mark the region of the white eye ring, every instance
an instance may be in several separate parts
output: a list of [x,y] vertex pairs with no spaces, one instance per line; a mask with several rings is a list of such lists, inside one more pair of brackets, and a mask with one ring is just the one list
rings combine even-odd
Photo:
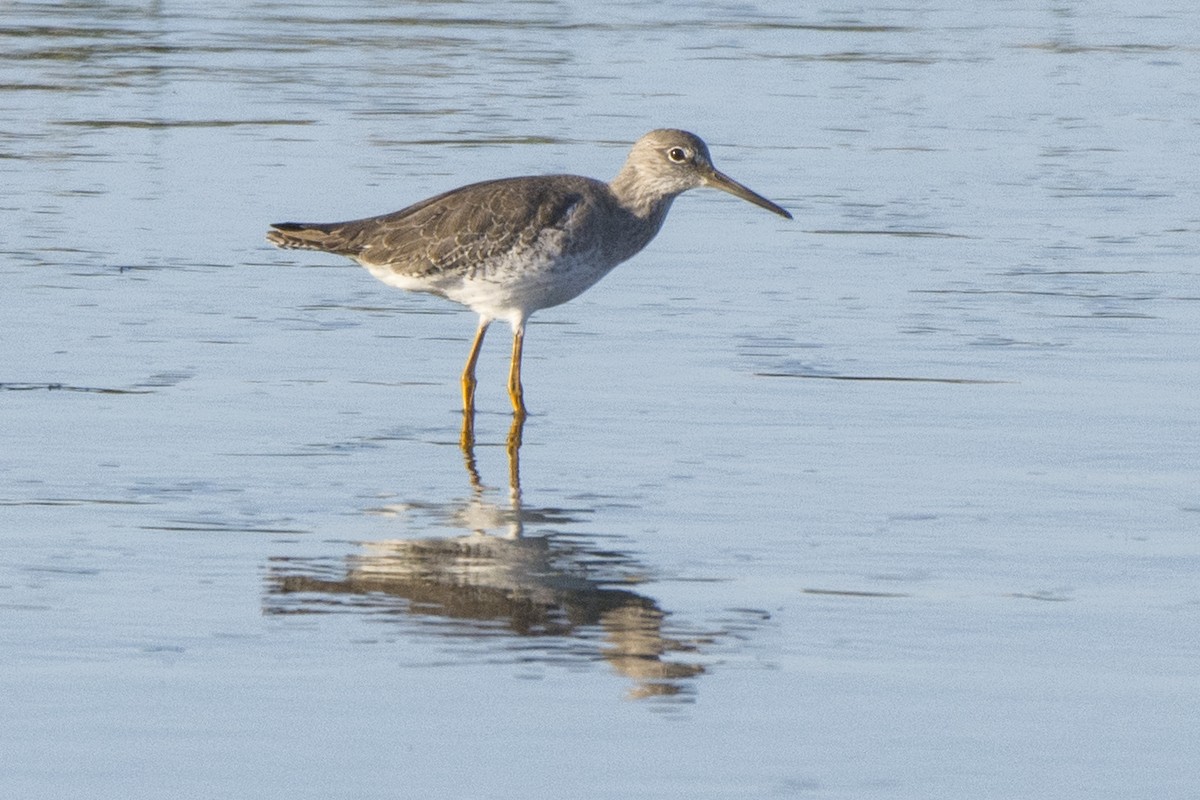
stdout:
[[683,147],[674,147],[667,151],[667,156],[669,160],[675,163],[683,163],[687,161],[688,153]]

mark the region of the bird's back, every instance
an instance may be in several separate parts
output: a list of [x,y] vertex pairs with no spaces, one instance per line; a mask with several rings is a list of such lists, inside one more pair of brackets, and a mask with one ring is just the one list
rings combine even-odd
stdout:
[[[550,232],[567,230],[575,214],[610,204],[608,185],[591,179],[567,175],[510,178],[472,184],[436,196],[390,214],[337,223],[277,223],[266,237],[279,247],[317,250],[344,255],[369,266],[384,267],[411,278],[435,278],[440,274],[467,273],[532,246]],[[587,231],[572,231],[576,236]]]

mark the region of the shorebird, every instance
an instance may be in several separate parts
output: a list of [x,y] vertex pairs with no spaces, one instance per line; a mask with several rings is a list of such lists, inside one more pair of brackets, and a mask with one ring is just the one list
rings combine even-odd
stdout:
[[691,132],[661,128],[643,135],[633,146],[623,167],[610,183],[567,174],[508,178],[481,182],[455,189],[386,215],[335,223],[275,223],[266,239],[279,247],[324,251],[352,258],[384,283],[407,290],[431,293],[467,306],[479,315],[479,322],[461,378],[464,415],[474,415],[475,368],[485,333],[493,320],[505,320],[512,326],[513,340],[508,389],[515,416],[523,420],[526,414],[520,377],[525,323],[534,311],[568,302],[592,286],[613,268],[642,250],[657,235],[676,196],[690,189],[705,186],[725,191],[791,220],[791,213],[714,168],[707,145]]

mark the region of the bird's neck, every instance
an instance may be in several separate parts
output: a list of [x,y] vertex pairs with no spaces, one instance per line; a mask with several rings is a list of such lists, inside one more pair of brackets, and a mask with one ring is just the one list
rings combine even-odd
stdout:
[[610,183],[609,187],[618,203],[630,213],[642,219],[657,218],[660,222],[679,192],[666,190],[642,174],[632,164],[627,164]]
[[620,194],[620,185],[615,182],[610,185],[614,199],[619,205],[620,211],[611,218],[611,224],[618,230],[605,238],[603,246],[614,264],[626,260],[641,250],[653,239],[660,229],[676,195]]

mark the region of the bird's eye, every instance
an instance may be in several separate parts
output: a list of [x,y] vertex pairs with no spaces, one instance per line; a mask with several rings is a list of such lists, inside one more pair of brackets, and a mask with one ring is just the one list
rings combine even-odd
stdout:
[[675,163],[684,163],[687,159],[687,152],[684,148],[678,147],[672,147],[667,153],[668,158]]

